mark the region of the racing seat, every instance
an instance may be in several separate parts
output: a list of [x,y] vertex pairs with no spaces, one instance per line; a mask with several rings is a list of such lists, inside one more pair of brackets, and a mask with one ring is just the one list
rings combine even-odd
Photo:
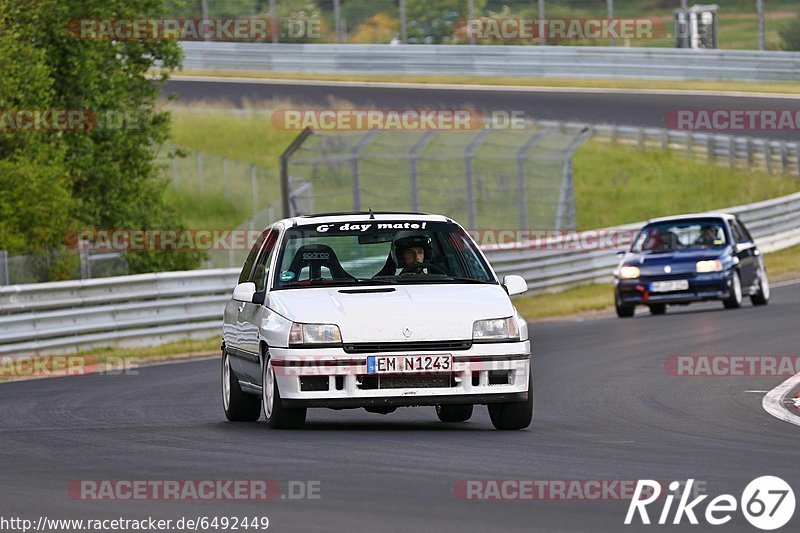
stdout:
[[297,251],[289,267],[289,271],[293,272],[298,279],[304,267],[309,267],[309,279],[317,279],[322,278],[322,267],[326,267],[330,272],[334,279],[356,279],[344,270],[332,248],[326,245],[320,244],[304,245]]
[[397,268],[390,254],[387,259],[384,265],[379,272],[374,275],[373,278],[384,276],[394,276],[396,272]]

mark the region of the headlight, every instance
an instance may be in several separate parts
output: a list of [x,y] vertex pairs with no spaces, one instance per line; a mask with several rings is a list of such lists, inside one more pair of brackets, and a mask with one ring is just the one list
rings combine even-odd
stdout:
[[341,334],[337,325],[329,324],[307,324],[293,323],[290,330],[289,339],[289,345],[318,345],[341,344]]
[[619,277],[623,279],[631,279],[638,278],[640,274],[640,270],[639,267],[626,265],[621,267],[619,271]]
[[480,320],[475,322],[473,326],[473,342],[497,342],[513,340],[519,340],[520,337],[518,325],[514,317],[502,319]]
[[699,273],[705,273],[723,271],[723,266],[721,260],[704,260],[696,262],[696,271]]

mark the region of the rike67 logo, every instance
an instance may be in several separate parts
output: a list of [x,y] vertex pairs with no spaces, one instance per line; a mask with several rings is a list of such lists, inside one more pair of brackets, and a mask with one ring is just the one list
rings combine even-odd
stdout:
[[[753,526],[762,530],[775,530],[787,524],[794,514],[795,506],[795,496],[793,490],[783,479],[773,476],[762,476],[751,481],[745,488],[738,502],[733,495],[725,494],[719,495],[707,502],[704,513],[700,513],[699,506],[709,495],[700,495],[691,500],[693,479],[687,480],[671,520],[672,508],[676,494],[669,494],[663,500],[663,506],[656,523],[662,525],[669,523],[677,526],[685,518],[690,524],[698,525],[698,515],[704,518],[706,523],[716,526],[728,523],[739,506],[747,521]],[[651,524],[651,520],[647,507],[661,498],[661,484],[654,480],[639,480],[625,518],[625,525],[631,525],[637,515],[642,524]],[[669,490],[674,493],[682,484],[674,480],[669,486]]]

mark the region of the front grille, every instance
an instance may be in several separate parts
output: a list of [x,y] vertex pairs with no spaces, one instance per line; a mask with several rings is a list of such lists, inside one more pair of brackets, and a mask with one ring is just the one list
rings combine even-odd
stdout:
[[345,353],[366,353],[389,352],[446,351],[454,351],[467,350],[471,348],[472,344],[472,340],[448,340],[444,341],[402,342],[349,343],[345,343],[343,346]]
[[410,388],[444,388],[453,387],[456,385],[454,377],[451,373],[428,373],[424,374],[403,374],[381,375],[357,375],[358,384],[358,388],[362,390],[387,389]]

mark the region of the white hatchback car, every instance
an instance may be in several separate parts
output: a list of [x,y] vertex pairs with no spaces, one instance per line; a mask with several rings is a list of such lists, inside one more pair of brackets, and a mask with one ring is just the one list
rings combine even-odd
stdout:
[[476,404],[487,404],[491,420],[497,429],[523,429],[531,424],[533,409],[533,382],[527,324],[514,307],[509,296],[525,292],[528,286],[521,276],[508,275],[500,282],[477,245],[461,226],[445,216],[402,213],[359,213],[304,216],[278,221],[262,233],[249,254],[224,315],[222,354],[222,385],[224,410],[229,421],[251,421],[259,419],[262,407],[271,428],[297,428],[304,424],[308,407],[360,408],[385,415],[400,406],[435,406],[438,417],[445,422],[468,421]]

